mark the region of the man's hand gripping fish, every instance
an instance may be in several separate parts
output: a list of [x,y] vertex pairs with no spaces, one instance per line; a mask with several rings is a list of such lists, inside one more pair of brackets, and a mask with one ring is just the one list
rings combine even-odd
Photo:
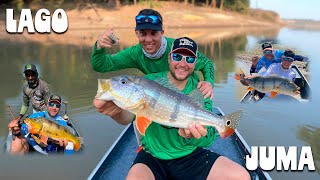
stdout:
[[[220,117],[211,112],[207,111],[202,108],[201,101],[197,102],[194,98],[190,97],[193,96],[199,100],[199,95],[203,102],[203,96],[199,90],[197,89],[191,92],[189,96],[185,95],[172,88],[170,83],[162,81],[164,80],[159,78],[158,82],[149,80],[143,77],[129,76],[120,76],[110,79],[98,79],[98,89],[96,98],[102,100],[113,101],[118,106],[136,115],[136,121],[137,128],[142,135],[144,135],[147,128],[151,123],[153,121],[160,124],[178,128],[188,128],[188,124],[197,122],[203,125],[215,127],[219,132],[221,137],[225,138],[233,134],[238,124],[240,115],[243,113],[238,111],[224,117]],[[165,88],[164,84],[167,85]]]
[[51,121],[44,118],[27,118],[23,121],[26,123],[28,130],[31,134],[39,134],[41,137],[41,141],[45,144],[47,144],[48,137],[54,140],[65,139],[70,142],[74,143],[74,150],[77,151],[80,149],[82,143],[82,139],[78,137],[75,136],[68,128]]

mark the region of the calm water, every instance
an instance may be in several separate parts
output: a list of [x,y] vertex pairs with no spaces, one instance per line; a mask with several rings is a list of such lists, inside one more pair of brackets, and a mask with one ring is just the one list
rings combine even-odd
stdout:
[[[21,90],[23,77],[21,72],[25,63],[36,63],[40,69],[40,77],[50,83],[52,91],[63,96],[63,99],[69,102],[68,113],[85,140],[86,150],[84,154],[70,157],[59,156],[55,157],[30,156],[26,157],[10,157],[1,153],[0,170],[0,175],[15,179],[23,175],[27,175],[36,179],[42,179],[44,175],[54,175],[48,179],[58,178],[69,179],[86,179],[95,166],[123,129],[124,126],[119,125],[109,118],[98,113],[92,108],[92,102],[97,89],[97,79],[110,77],[121,74],[136,75],[142,75],[136,70],[111,72],[102,74],[94,72],[91,68],[90,57],[92,47],[61,45],[46,46],[38,43],[19,43],[0,40],[1,65],[0,70],[1,75],[0,104],[0,143],[7,136],[7,123],[11,118],[7,106],[11,106],[15,114],[18,115],[22,100]],[[239,98],[242,94],[237,93],[238,89],[237,82],[232,78],[235,64],[235,54],[240,51],[249,50],[257,47],[257,43],[266,38],[265,34],[250,34],[223,39],[219,41],[213,40],[200,44],[200,51],[213,60],[216,68],[214,105],[221,107],[227,114],[242,108],[245,113],[238,129],[249,145],[296,146],[311,145],[314,159],[320,161],[320,149],[319,145],[320,131],[320,123],[317,117],[317,112],[320,98],[316,91],[320,88],[319,82],[320,72],[315,68],[320,66],[320,62],[316,61],[319,49],[320,32],[299,30],[282,29],[279,33],[272,35],[268,34],[268,38],[272,38],[282,45],[288,47],[293,47],[311,58],[311,77],[310,82],[313,90],[312,101],[304,104],[297,103],[247,104],[239,104]],[[275,179],[319,179],[320,175],[315,172],[281,172],[271,171],[271,176]],[[116,52],[121,48],[117,46],[111,52]]]

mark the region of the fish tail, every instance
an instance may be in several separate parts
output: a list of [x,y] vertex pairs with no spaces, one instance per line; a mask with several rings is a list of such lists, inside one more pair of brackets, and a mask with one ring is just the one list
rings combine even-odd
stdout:
[[237,111],[232,113],[225,116],[225,122],[226,122],[224,131],[220,133],[221,138],[225,139],[226,138],[232,135],[237,127],[239,123],[240,118],[242,115],[242,111],[240,110],[241,111]]
[[236,72],[234,77],[236,80],[240,80],[244,78],[244,73],[242,69],[240,68],[238,68]]
[[76,137],[76,141],[74,143],[74,150],[77,151],[80,149],[81,145],[82,143],[83,145],[83,138],[81,137]]

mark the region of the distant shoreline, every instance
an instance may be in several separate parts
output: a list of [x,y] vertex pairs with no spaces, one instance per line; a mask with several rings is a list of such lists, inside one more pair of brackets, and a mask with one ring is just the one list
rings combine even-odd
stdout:
[[[6,27],[5,18],[1,17],[0,24],[1,30],[0,35],[0,39],[4,39],[17,42],[37,42],[45,44],[64,44],[92,46],[95,40],[103,31],[109,28],[114,28],[116,34],[121,34],[121,32],[131,28],[134,32],[135,22],[134,18],[140,10],[147,8],[151,8],[148,3],[138,3],[138,5],[128,5],[122,6],[118,9],[103,8],[96,4],[87,5],[86,8],[75,8],[67,11],[69,25],[67,33],[57,34],[53,33],[47,34],[29,34],[25,32],[21,34],[10,34],[6,32]],[[271,29],[278,29],[283,25],[268,21],[263,21],[257,18],[251,17],[235,12],[228,12],[206,7],[187,5],[182,2],[167,2],[159,1],[154,8],[162,14],[163,18],[163,25],[166,35],[173,38],[181,36],[181,32],[185,33],[189,36],[196,39],[201,36],[196,32],[198,27],[202,31],[207,31],[208,39],[224,38],[238,34],[248,32],[244,28],[253,29],[250,31],[265,31]],[[122,37],[124,45],[130,45],[135,35],[126,33]],[[233,32],[226,32],[221,28],[230,29],[234,28]],[[175,7],[180,7],[179,12]],[[208,28],[218,28],[214,30]],[[269,30],[272,32],[275,30]]]

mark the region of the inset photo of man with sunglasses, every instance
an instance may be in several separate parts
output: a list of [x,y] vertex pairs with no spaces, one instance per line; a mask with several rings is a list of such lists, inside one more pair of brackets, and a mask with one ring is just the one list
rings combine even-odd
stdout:
[[[257,56],[254,56],[252,59],[252,65],[250,70],[250,74],[254,73],[258,73],[263,67],[266,69],[273,63],[281,63],[281,58],[284,53],[282,50],[274,49],[272,44],[270,43],[272,42],[266,42],[262,44],[262,51],[263,55],[257,61]],[[308,58],[304,56],[298,55],[294,55],[294,57],[293,57],[295,61],[308,61]]]
[[277,97],[276,99],[295,101],[308,101],[311,93],[311,89],[307,80],[299,68],[295,64],[291,64],[295,61],[301,61],[308,62],[308,58],[300,55],[296,55],[292,50],[286,49],[284,52],[280,50],[274,49],[272,44],[270,42],[266,42],[261,45],[263,54],[259,60],[258,55],[252,56],[252,64],[250,70],[250,75],[242,71],[242,69],[238,69],[235,76],[237,80],[240,80],[241,84],[248,87],[247,92],[242,98],[239,102],[256,102],[262,100],[264,97],[264,100]]

